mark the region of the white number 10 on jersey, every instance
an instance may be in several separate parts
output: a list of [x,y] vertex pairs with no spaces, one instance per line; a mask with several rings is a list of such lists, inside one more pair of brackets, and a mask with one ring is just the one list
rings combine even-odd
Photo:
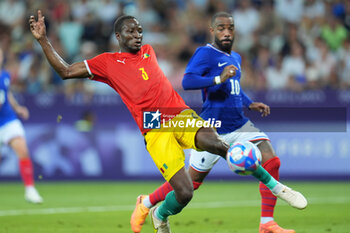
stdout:
[[231,93],[229,94],[235,95],[239,95],[240,93],[240,85],[238,80],[236,80],[230,79],[231,87]]

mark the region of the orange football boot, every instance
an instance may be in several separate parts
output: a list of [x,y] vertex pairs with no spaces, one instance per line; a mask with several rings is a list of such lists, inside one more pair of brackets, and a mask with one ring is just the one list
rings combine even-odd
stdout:
[[259,231],[259,233],[295,233],[295,231],[290,229],[284,229],[279,226],[275,221],[270,221],[264,224],[260,224]]
[[143,203],[143,199],[147,196],[145,195],[141,195],[137,197],[136,205],[134,210],[131,216],[130,222],[131,228],[134,233],[139,233],[141,230],[146,218],[149,213],[149,208],[147,208]]

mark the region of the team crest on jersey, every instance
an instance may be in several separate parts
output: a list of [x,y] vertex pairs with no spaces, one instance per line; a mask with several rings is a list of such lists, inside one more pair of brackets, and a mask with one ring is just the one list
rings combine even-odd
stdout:
[[143,59],[145,59],[149,57],[150,57],[150,55],[146,53],[143,54]]

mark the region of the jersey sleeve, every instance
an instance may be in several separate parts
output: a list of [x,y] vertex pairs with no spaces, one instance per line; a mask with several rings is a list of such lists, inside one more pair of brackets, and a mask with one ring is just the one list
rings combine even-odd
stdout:
[[209,61],[210,61],[208,52],[206,51],[208,50],[203,47],[199,48],[198,48],[190,60],[186,68],[184,77],[182,83],[183,87],[185,90],[194,89],[200,89],[214,85],[214,78],[216,77],[209,77],[204,75],[209,72],[210,66]]
[[85,65],[90,75],[90,79],[102,82],[108,83],[107,77],[108,78],[106,71],[107,71],[107,55],[108,54],[104,53],[92,58],[93,59],[84,60]]
[[243,90],[241,90],[242,100],[244,106],[248,108],[249,108],[249,106],[254,102],[249,98],[251,97],[247,96]]

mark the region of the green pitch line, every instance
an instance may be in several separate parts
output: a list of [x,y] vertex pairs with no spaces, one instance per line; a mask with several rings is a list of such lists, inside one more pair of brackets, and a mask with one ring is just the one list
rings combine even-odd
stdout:
[[[130,232],[129,221],[137,195],[150,192],[162,182],[100,183],[38,183],[38,187],[46,202],[42,205],[33,205],[25,202],[23,196],[23,186],[19,183],[0,183],[0,233],[26,233],[30,232],[41,233],[123,233]],[[173,232],[192,233],[211,233],[215,232],[222,233],[256,233],[258,228],[260,211],[260,203],[257,183],[227,182],[207,182],[196,192],[194,198],[181,214],[170,218],[170,222]],[[281,226],[295,229],[297,233],[350,233],[350,182],[336,183],[338,182],[316,183],[286,183],[291,187],[304,193],[309,201],[309,206],[303,211],[294,209],[279,201],[274,217]],[[148,218],[147,219],[142,232],[153,232]]]

